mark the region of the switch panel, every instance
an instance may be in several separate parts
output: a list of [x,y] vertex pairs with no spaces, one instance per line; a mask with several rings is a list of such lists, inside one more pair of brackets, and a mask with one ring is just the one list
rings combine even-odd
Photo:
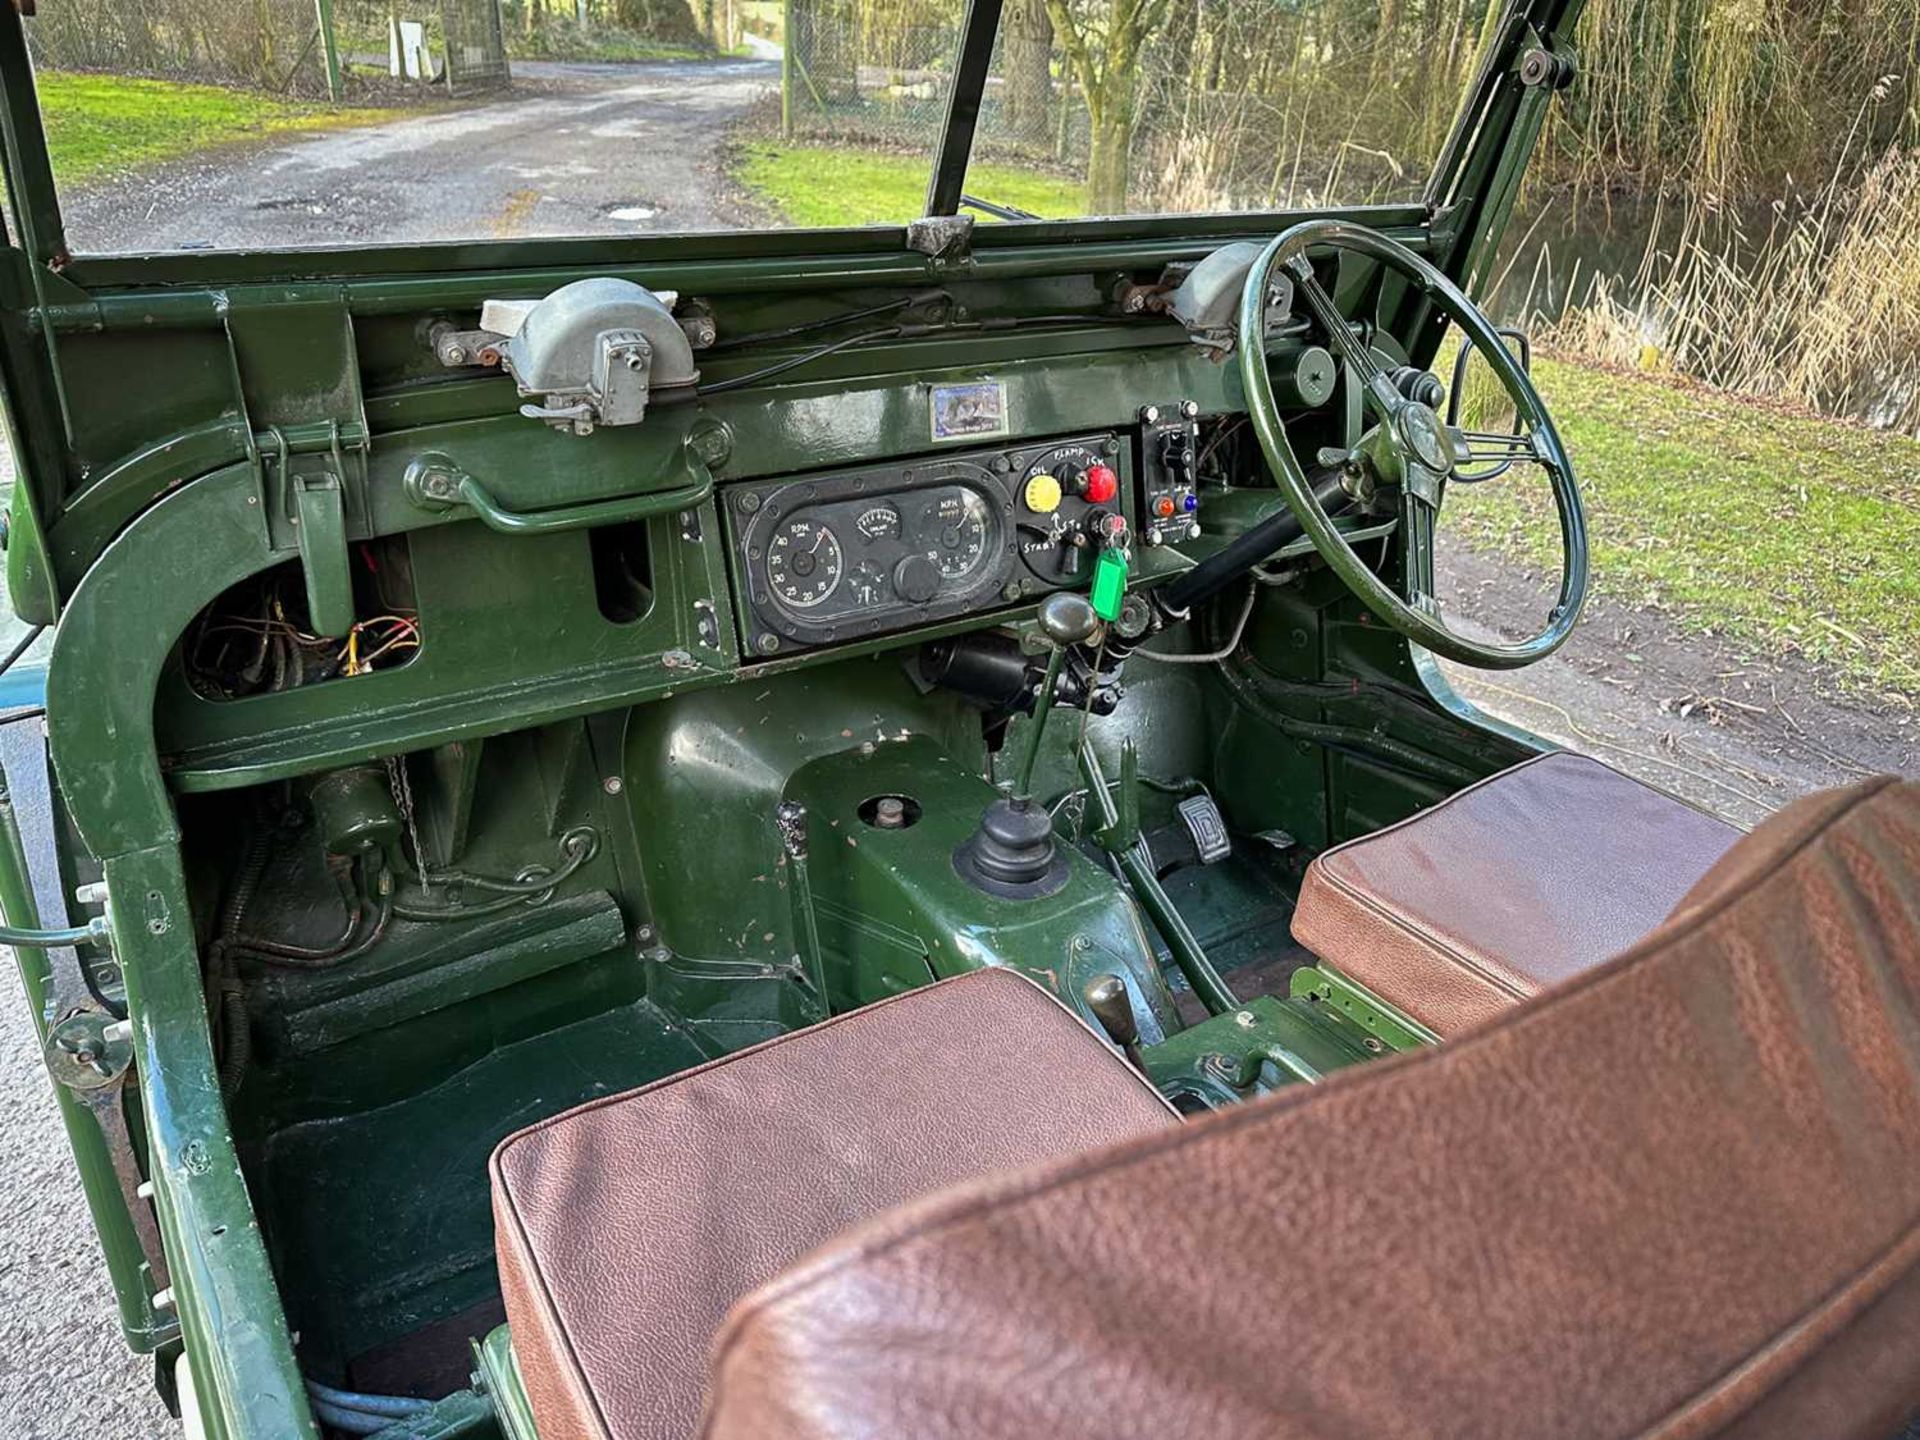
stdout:
[[1145,407],[1141,410],[1139,477],[1141,489],[1138,514],[1141,539],[1148,547],[1175,544],[1200,535],[1196,514],[1199,507],[1197,478],[1198,408],[1191,400],[1170,405]]
[[1104,436],[1092,441],[1074,441],[1045,448],[1027,457],[1018,492],[1022,498],[1015,517],[1018,553],[1031,575],[1047,586],[1084,587],[1090,583],[1101,550],[1127,544],[1132,530],[1121,506],[1117,466],[1120,445],[1113,436]]

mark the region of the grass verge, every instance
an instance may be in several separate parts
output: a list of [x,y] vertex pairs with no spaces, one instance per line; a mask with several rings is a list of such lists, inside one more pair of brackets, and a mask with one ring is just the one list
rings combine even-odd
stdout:
[[614,28],[583,27],[567,22],[548,25],[530,35],[520,34],[509,37],[507,47],[511,59],[543,59],[611,63],[711,60],[721,57],[722,52],[694,44],[654,40]]
[[[1777,655],[1797,653],[1830,666],[1856,688],[1910,699],[1920,696],[1920,442],[1699,388],[1542,357],[1533,370],[1579,472],[1587,500],[1596,588],[1617,601],[1660,608],[1693,632],[1717,632]],[[1559,551],[1546,484],[1535,469],[1466,492],[1452,492],[1443,523],[1482,547],[1557,568]]]
[[223,87],[117,76],[41,71],[36,78],[55,176],[64,184],[79,184],[229,143],[285,132],[344,128],[383,121],[410,112],[307,104]]
[[[903,222],[922,215],[932,163],[927,156],[882,154],[824,145],[791,145],[752,140],[735,147],[731,177],[786,222],[803,228]],[[1072,180],[1005,165],[981,164],[968,167],[968,193],[1054,219],[1081,214],[1084,207],[1084,187]]]

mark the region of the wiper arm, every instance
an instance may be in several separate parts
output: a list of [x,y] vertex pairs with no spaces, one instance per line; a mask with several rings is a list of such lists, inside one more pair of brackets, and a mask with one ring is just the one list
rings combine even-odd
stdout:
[[1030,220],[1035,221],[1045,218],[1035,213],[1016,207],[1001,204],[963,193],[960,199],[961,207],[978,211],[998,219],[1008,221]]

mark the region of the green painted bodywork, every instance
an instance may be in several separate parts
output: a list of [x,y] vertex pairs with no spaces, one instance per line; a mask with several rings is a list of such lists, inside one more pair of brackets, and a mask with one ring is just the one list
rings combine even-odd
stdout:
[[[317,1436],[302,1381],[464,1390],[469,1358],[421,1337],[498,1325],[485,1166],[492,1145],[529,1121],[981,964],[1016,967],[1091,1021],[1087,984],[1117,974],[1133,1000],[1148,1077],[1193,1104],[1224,1104],[1432,1038],[1292,947],[1285,926],[1305,861],[1527,756],[1540,742],[1478,718],[1399,634],[1377,622],[1304,543],[1288,548],[1225,664],[1176,667],[1129,660],[1113,715],[1056,714],[1035,754],[1033,796],[1056,815],[1066,883],[1043,902],[983,894],[952,863],[1033,726],[922,683],[912,667],[924,642],[993,630],[1034,647],[1035,593],[995,600],[964,618],[769,660],[742,650],[742,599],[720,514],[729,487],[928,454],[930,387],[989,378],[1004,384],[1013,442],[1138,430],[1141,407],[1191,400],[1204,421],[1246,412],[1239,370],[1209,358],[1169,319],[1116,316],[1113,295],[1235,240],[1269,240],[1300,215],[1176,217],[982,226],[958,258],[918,253],[900,228],[462,244],[277,254],[68,255],[16,7],[0,7],[0,116],[14,229],[0,258],[0,378],[17,472],[5,559],[19,616],[58,625],[46,689],[65,881],[103,878],[114,941],[106,999],[129,1012],[128,1129],[150,1200],[115,1170],[96,1115],[65,1089],[60,1102],[131,1345],[169,1357],[181,1343],[211,1436]],[[938,288],[948,319],[911,336],[849,349],[770,382],[650,410],[643,425],[565,436],[521,417],[509,379],[444,369],[421,338],[427,325],[602,274],[705,300],[727,335],[763,332]],[[1527,49],[1565,49],[1578,0],[1511,0],[1423,205],[1342,214],[1393,237],[1470,290],[1483,281],[1551,93],[1518,75]],[[404,574],[421,644],[404,664],[229,700],[196,690],[182,637],[235,588],[284,573],[323,635],[366,619],[366,571]],[[418,839],[377,841],[352,861],[394,888],[395,913],[376,944],[336,968],[292,969],[246,955],[223,921],[256,840],[265,848],[245,930],[314,948],[342,923],[317,779],[369,761],[417,806]],[[1158,588],[1274,509],[1279,497],[1250,453],[1204,499],[1202,540],[1131,552],[1129,598]],[[1441,338],[1433,311],[1361,259],[1332,276],[1333,299],[1387,351],[1424,364]],[[1206,790],[1235,840],[1229,863],[1160,865],[1130,845],[1177,838],[1176,801]],[[583,826],[593,851],[545,895],[426,889],[395,858],[497,879],[554,874]],[[1300,454],[1359,440],[1352,385],[1285,420]],[[1153,646],[1205,653],[1229,641],[1245,590],[1235,586]],[[22,975],[43,1032],[100,1001],[56,990],[40,952],[21,950]],[[1226,987],[1211,1017],[1168,948],[1169,914]],[[442,1434],[526,1434],[526,1420],[455,1397]],[[14,846],[0,846],[0,904],[10,925],[39,923]],[[702,379],[722,383],[790,353],[774,345],[706,359]],[[645,557],[625,610],[608,602],[610,543]],[[1101,788],[1117,779],[1124,847],[1089,793],[1089,754]],[[881,829],[862,814],[881,796],[912,800],[913,824]],[[165,1295],[133,1223],[150,1210],[164,1244]],[[480,1360],[497,1399],[505,1362],[497,1334]],[[799,853],[777,820],[783,803],[806,812]]]
[[507,1327],[499,1326],[476,1347],[476,1356],[484,1391],[493,1401],[502,1440],[539,1440],[521,1377],[518,1362]]

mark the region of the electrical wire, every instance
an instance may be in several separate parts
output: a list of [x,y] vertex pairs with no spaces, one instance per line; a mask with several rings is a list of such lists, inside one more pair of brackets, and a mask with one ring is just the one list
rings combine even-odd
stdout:
[[[278,947],[270,952],[243,941],[235,943],[234,950],[271,967],[289,969],[332,969],[364,955],[382,940],[394,915],[395,903],[390,894],[381,899],[372,924],[355,940],[349,931],[349,944],[329,952],[300,955],[288,953],[293,947]],[[353,928],[357,931],[365,914],[364,907],[354,915]]]
[[0,675],[4,675],[33,645],[48,628],[43,624],[32,626],[25,635],[0,662]]
[[1201,450],[1193,468],[1196,477],[1203,473],[1208,462],[1223,443],[1247,423],[1247,417],[1243,415],[1234,417],[1218,425],[1206,444]]
[[341,1390],[308,1378],[305,1383],[311,1396],[337,1408],[396,1419],[424,1413],[433,1408],[433,1402],[415,1397],[381,1395]]
[[755,371],[712,384],[699,386],[701,396],[717,395],[746,387],[788,372],[858,345],[880,339],[899,338],[904,332],[903,327],[893,326],[859,333],[822,346]]
[[753,372],[698,387],[698,395],[705,397],[742,389],[868,342],[889,339],[917,339],[953,333],[990,333],[1046,324],[1133,325],[1163,317],[1069,314],[1050,314],[971,321],[896,325],[858,333],[821,346],[797,356],[793,356]]
[[314,1416],[330,1429],[354,1436],[373,1436],[399,1422],[394,1419],[332,1405],[314,1395],[310,1400]]
[[1213,664],[1227,660],[1239,647],[1254,609],[1259,587],[1257,582],[1249,586],[1247,596],[1229,639],[1223,648],[1213,652],[1196,654],[1156,652],[1144,649],[1132,651],[1131,658],[1162,664],[1187,665]]
[[705,353],[709,355],[725,353],[759,344],[783,341],[840,325],[897,313],[919,304],[937,301],[951,301],[951,296],[943,289],[922,292],[900,299],[780,328],[729,337],[709,347]]
[[97,974],[86,956],[76,954],[77,967],[84,987],[92,999],[115,1020],[126,1020],[129,1014],[127,1006],[106,994]]

